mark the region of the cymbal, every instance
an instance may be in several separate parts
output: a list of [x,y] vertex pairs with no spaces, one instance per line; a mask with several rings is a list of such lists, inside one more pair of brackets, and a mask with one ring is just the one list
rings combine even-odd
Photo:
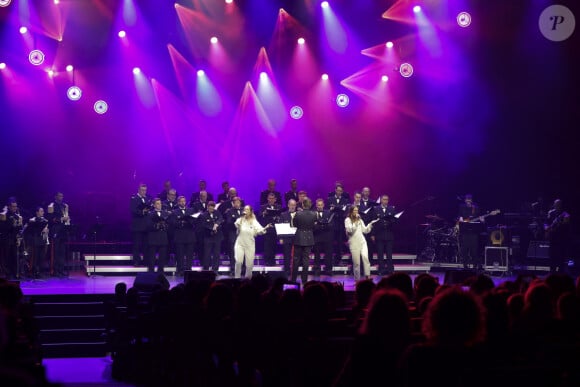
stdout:
[[428,219],[438,221],[445,220],[437,215],[426,215],[425,217]]

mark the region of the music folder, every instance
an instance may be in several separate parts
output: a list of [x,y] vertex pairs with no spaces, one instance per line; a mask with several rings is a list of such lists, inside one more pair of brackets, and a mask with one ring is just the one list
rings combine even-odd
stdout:
[[273,216],[278,215],[281,213],[281,209],[275,209],[277,208],[269,209],[271,208],[266,208],[266,211],[269,216]]
[[400,219],[401,215],[405,212],[403,211],[400,212],[395,214],[394,217],[398,219],[399,217]]
[[191,215],[193,218],[198,218],[200,216],[201,212],[198,212]]
[[296,227],[291,227],[290,223],[278,223],[274,224],[276,232],[278,236],[286,236],[295,235],[296,231]]

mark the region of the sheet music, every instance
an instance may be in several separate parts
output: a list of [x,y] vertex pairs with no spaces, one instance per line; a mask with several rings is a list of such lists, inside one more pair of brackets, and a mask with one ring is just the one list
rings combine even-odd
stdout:
[[362,212],[365,214],[367,214],[370,210],[372,207],[370,207],[366,210]]
[[198,218],[200,216],[201,212],[198,212],[191,215],[193,218]]
[[297,232],[295,227],[291,227],[290,223],[277,223],[275,224],[274,224],[276,232],[278,236],[284,236],[293,235]]
[[405,211],[402,211],[398,213],[393,216],[398,219],[404,212]]
[[220,206],[222,203],[223,202],[218,202],[217,204],[216,202],[215,209],[217,210]]

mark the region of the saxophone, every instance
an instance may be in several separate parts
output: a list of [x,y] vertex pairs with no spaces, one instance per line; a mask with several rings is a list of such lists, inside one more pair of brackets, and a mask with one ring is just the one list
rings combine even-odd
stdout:
[[[63,224],[66,226],[70,226],[69,208],[68,204],[64,203],[63,204]],[[64,220],[65,219],[67,220]]]

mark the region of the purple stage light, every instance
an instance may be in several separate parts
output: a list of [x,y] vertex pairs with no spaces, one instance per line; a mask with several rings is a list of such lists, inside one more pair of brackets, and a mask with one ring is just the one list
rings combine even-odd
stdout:
[[329,6],[329,5],[328,1],[325,1],[321,2],[321,7],[324,8],[328,8]]
[[384,82],[388,82],[389,79],[387,75],[382,75],[381,79],[383,83]]
[[399,69],[400,74],[404,77],[407,78],[412,76],[414,71],[413,66],[409,63],[402,63]]
[[212,44],[216,44],[218,42],[218,38],[214,36],[212,37],[211,37],[210,41]]
[[71,65],[67,65],[66,67],[66,71],[68,72],[72,72],[74,69],[75,68]]
[[324,73],[323,75],[322,73],[321,79],[324,80],[328,80],[329,78],[328,74]]
[[419,13],[421,11],[421,7],[418,5],[417,5],[413,7],[413,12],[415,13]]
[[260,74],[260,79],[262,80],[266,80],[268,76],[267,73],[262,71]]
[[28,31],[27,27],[23,26],[22,26],[19,28],[19,32],[22,34],[26,34]]
[[140,73],[141,71],[139,67],[134,67],[132,70],[133,74],[136,75]]
[[392,48],[393,46],[393,42],[389,41],[384,45],[388,48]]
[[54,0],[54,4],[57,5],[61,2],[58,0]]
[[341,93],[342,94],[338,94],[336,98],[336,103],[339,107],[343,108],[348,106],[350,101],[350,100],[347,94]]
[[72,101],[76,101],[80,99],[82,95],[82,90],[77,86],[71,86],[67,91],[67,97]]
[[29,59],[30,63],[37,66],[43,63],[45,58],[45,56],[43,52],[39,50],[32,50],[29,54]]
[[54,70],[50,69],[47,72],[48,76],[52,78],[55,74]]
[[228,4],[232,4],[233,2],[233,0],[225,0],[225,3]]
[[95,102],[94,106],[94,110],[97,114],[101,114],[101,115],[106,113],[108,109],[108,104],[103,100],[99,100]]
[[467,12],[460,12],[457,17],[457,22],[459,26],[464,28],[469,26],[471,23],[471,15]]
[[6,63],[2,62],[1,64],[0,62],[0,70],[4,70],[6,67]]
[[205,75],[205,74],[204,70],[200,69],[197,72],[197,76],[200,77]]
[[290,109],[290,114],[291,118],[298,120],[298,119],[302,118],[303,114],[303,110],[300,106],[296,105]]
[[0,7],[6,7],[10,4],[12,0],[0,0]]
[[297,43],[301,45],[305,44],[305,39],[301,37],[302,38],[298,38],[297,42],[299,42]]
[[122,30],[118,32],[118,37],[121,38],[125,38],[126,36],[126,31]]

